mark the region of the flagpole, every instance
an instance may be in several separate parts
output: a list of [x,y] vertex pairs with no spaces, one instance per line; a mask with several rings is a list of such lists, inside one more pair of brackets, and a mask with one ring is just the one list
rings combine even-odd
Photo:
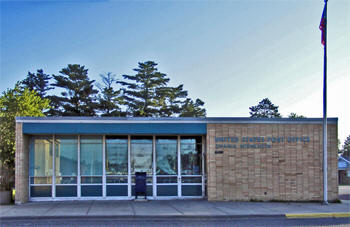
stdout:
[[324,42],[324,68],[323,75],[324,73],[323,84],[323,204],[326,205],[328,204],[327,181],[328,183],[327,172],[327,4],[328,0],[324,0],[325,4],[325,21]]

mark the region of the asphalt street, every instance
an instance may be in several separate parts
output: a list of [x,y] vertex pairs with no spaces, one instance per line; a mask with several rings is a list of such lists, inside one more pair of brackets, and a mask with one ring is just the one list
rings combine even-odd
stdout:
[[265,217],[263,218],[224,218],[214,219],[210,218],[206,219],[198,219],[194,218],[188,219],[135,219],[109,219],[103,218],[99,219],[95,218],[70,218],[48,219],[34,219],[30,218],[26,219],[8,220],[1,222],[1,226],[5,227],[22,226],[82,226],[86,227],[93,226],[129,226],[127,227],[140,226],[150,227],[163,226],[171,227],[180,226],[202,226],[206,227],[213,226],[218,226],[222,227],[229,226],[350,226],[350,218],[318,218],[296,219],[290,219],[282,217]]

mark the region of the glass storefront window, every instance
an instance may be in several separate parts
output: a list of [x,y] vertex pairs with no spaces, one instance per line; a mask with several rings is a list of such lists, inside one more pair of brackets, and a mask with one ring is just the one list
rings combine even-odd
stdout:
[[156,171],[157,175],[177,175],[177,138],[175,137],[157,137],[156,142]]
[[107,176],[106,178],[106,182],[110,184],[123,184],[128,183],[128,177],[126,176]]
[[[53,167],[53,156],[52,139],[49,137],[33,137],[31,141],[30,154],[30,164],[29,162],[30,170],[30,176],[33,177],[45,177],[52,176],[53,172],[52,165]],[[35,180],[32,182],[36,182]],[[50,183],[52,182],[47,182]]]
[[[154,196],[202,196],[202,189],[202,136],[181,136],[179,142],[177,136],[132,136],[129,142],[127,136],[118,135],[114,136],[108,135],[105,140],[102,135],[98,136],[82,135],[78,144],[78,135],[69,136],[65,135],[45,136],[31,136],[30,143],[29,169],[30,177],[30,197],[75,197],[79,195],[83,197],[120,196],[128,196],[131,184],[131,192],[133,196],[135,181],[135,172],[147,172],[147,195],[153,196],[153,188],[158,188]],[[130,158],[131,176],[128,176],[128,158]],[[105,166],[103,166],[104,149],[103,140],[105,144]],[[77,155],[80,146],[80,157]],[[80,159],[80,171],[78,171],[79,161]],[[130,149],[127,145],[130,141]],[[179,172],[182,176],[178,178]],[[56,192],[51,195],[51,191]],[[105,177],[103,175],[105,169]]]
[[106,140],[106,175],[127,175],[128,173],[128,141],[127,137],[107,137]]
[[102,165],[103,154],[102,137],[82,136],[81,135],[80,146],[80,163],[81,175],[84,176],[101,176],[103,173],[103,163]]
[[182,183],[201,183],[202,181],[202,177],[200,176],[198,177],[182,177],[181,179]]
[[60,176],[56,177],[56,184],[76,184],[77,182],[77,177],[72,176],[72,177],[67,176],[65,177],[58,177]]
[[170,176],[157,176],[157,184],[170,183],[178,183],[178,179],[177,176],[173,176],[169,177]]
[[67,136],[60,136],[56,138],[55,144],[56,156],[55,161],[55,165],[56,183],[61,184],[67,184],[76,183],[76,177],[71,176],[77,176],[77,161],[78,141],[76,136],[69,137]]
[[152,140],[153,142],[152,137],[132,137],[131,142],[131,170],[132,174],[135,174],[135,172],[146,172],[148,176],[149,175],[152,175],[152,159],[153,147]]
[[32,184],[51,184],[52,182],[52,176],[48,176],[50,177],[31,177],[30,182]]
[[102,177],[93,177],[87,176],[89,177],[84,176],[82,177],[81,178],[81,183],[84,184],[101,184],[102,182]]
[[181,174],[184,175],[200,175],[201,173],[201,148],[202,144],[201,137],[181,137],[180,145],[181,157]]

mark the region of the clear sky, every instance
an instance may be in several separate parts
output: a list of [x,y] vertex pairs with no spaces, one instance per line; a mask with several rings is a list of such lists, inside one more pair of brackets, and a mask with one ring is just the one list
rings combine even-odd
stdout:
[[[89,70],[90,78],[98,80],[101,73],[112,72],[119,76],[123,74],[132,74],[138,62],[152,60],[160,64],[158,69],[170,76],[172,85],[183,83],[191,98],[200,98],[204,101],[208,116],[227,116],[242,117],[249,116],[249,107],[255,105],[267,96],[279,109],[284,118],[292,111],[309,117],[322,117],[322,93],[323,47],[320,42],[321,33],[318,28],[324,4],[322,0],[237,0],[215,1],[157,1],[51,0],[1,1],[1,50],[0,91],[13,87],[16,81],[24,79],[28,71],[35,71],[41,68],[48,74],[57,74],[62,68],[74,63],[85,65]],[[339,138],[343,141],[350,133],[350,108],[349,104],[350,66],[350,0],[328,0],[328,117],[339,117]]]

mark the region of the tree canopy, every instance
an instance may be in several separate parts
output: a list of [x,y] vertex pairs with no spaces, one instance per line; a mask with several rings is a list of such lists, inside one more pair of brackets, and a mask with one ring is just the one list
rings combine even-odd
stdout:
[[127,114],[133,116],[139,116],[148,117],[156,115],[158,112],[157,108],[158,106],[157,98],[157,93],[160,88],[165,87],[169,80],[166,76],[166,74],[158,72],[157,68],[155,67],[157,64],[151,61],[143,63],[139,63],[139,68],[133,70],[137,73],[134,75],[123,75],[124,80],[118,81],[118,83],[122,85],[123,95],[122,96],[127,107]]
[[61,88],[64,90],[61,94],[61,96],[49,96],[52,102],[53,108],[49,114],[51,115],[74,116],[96,116],[96,110],[98,106],[96,102],[96,94],[99,92],[93,87],[94,80],[90,80],[88,76],[88,69],[85,69],[85,67],[78,64],[69,64],[67,68],[63,68],[60,72],[61,75],[52,75],[55,81],[52,85],[56,87]]
[[159,108],[158,110],[159,112],[159,116],[169,117],[171,116],[178,115],[182,112],[183,112],[184,103],[183,99],[187,97],[188,93],[187,91],[183,90],[183,86],[182,84],[176,87],[163,87],[158,89],[157,94],[157,100]]
[[258,103],[258,105],[250,107],[250,117],[253,118],[281,118],[281,114],[278,112],[278,108],[280,107],[274,105],[268,98],[266,98],[264,99]]
[[48,99],[44,99],[39,96],[36,91],[32,90],[31,92],[28,88],[21,88],[19,82],[14,89],[9,89],[3,93],[0,97],[0,161],[0,165],[1,169],[6,169],[11,172],[10,176],[14,174],[15,140],[15,116],[44,116],[43,110],[50,108]]
[[347,158],[349,161],[350,159],[350,134],[345,140],[341,150],[343,154],[343,156]]
[[206,115],[206,110],[203,108],[201,107],[205,104],[204,103],[202,100],[198,99],[194,102],[191,99],[187,98],[184,102],[181,108],[181,112],[180,117],[205,117]]
[[187,98],[187,91],[183,90],[183,85],[172,87],[168,85],[170,80],[167,75],[158,71],[156,62],[148,61],[143,63],[138,63],[138,68],[133,70],[137,73],[134,75],[123,75],[124,80],[117,81],[121,86],[123,102],[126,108],[126,115],[129,116],[140,117],[138,116],[147,117],[159,117],[184,116],[184,115],[193,117],[198,116],[199,117],[205,116],[205,109],[203,108],[204,102],[198,99],[194,102],[189,98]]
[[298,119],[302,118],[306,118],[306,117],[302,115],[297,115],[299,114],[293,112],[289,114],[288,117],[289,118],[298,118]]
[[116,90],[113,86],[117,80],[115,75],[109,72],[106,75],[102,74],[100,75],[102,82],[102,84],[97,84],[98,89],[99,87],[100,93],[98,96],[98,105],[101,116],[122,116],[125,114],[122,111],[120,106],[123,104],[123,100],[121,96],[121,91],[120,89]]
[[23,80],[20,82],[23,88],[28,88],[30,91],[35,90],[40,97],[43,98],[45,97],[47,92],[52,89],[54,88],[50,86],[49,82],[52,77],[49,75],[44,73],[42,69],[38,69],[36,74],[34,73],[28,72],[27,77]]
[[188,91],[184,90],[184,85],[180,84],[176,86],[169,86],[170,78],[164,73],[158,71],[156,67],[158,64],[152,61],[147,61],[138,63],[138,67],[134,69],[135,75],[123,75],[120,80],[111,72],[100,75],[101,83],[96,83],[88,77],[88,70],[85,66],[77,64],[70,64],[61,70],[58,75],[49,75],[44,73],[42,69],[38,69],[36,74],[29,72],[26,78],[20,82],[21,88],[27,88],[31,91],[36,91],[40,98],[49,98],[51,109],[44,115],[51,116],[122,116],[145,117],[206,117],[206,111],[204,107],[204,102],[198,98],[194,100],[188,97]]

